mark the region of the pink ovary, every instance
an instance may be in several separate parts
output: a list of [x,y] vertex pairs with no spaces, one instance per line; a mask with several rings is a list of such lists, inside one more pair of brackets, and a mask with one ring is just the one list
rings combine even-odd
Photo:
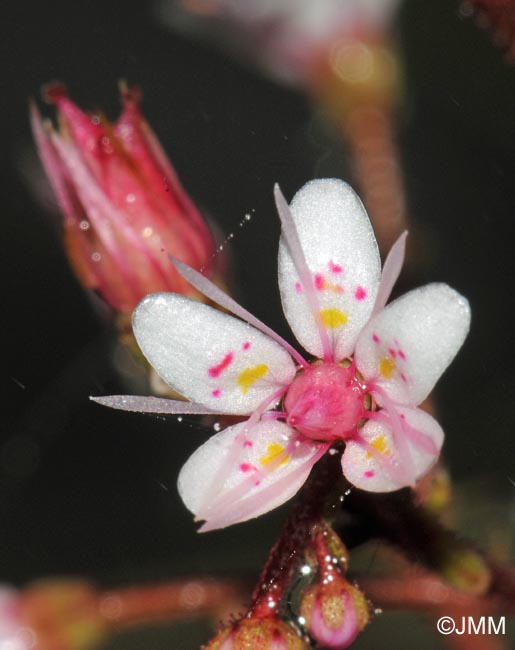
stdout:
[[311,366],[298,375],[291,384],[284,402],[287,424],[295,428],[304,435],[315,440],[329,440],[346,439],[354,434],[360,419],[365,415],[364,400],[364,388],[357,379],[353,367],[345,368],[333,362]]

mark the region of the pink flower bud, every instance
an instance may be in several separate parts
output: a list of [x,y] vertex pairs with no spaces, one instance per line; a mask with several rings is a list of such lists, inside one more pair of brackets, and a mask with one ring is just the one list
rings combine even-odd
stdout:
[[186,194],[155,136],[141,114],[139,106],[140,92],[121,87],[123,110],[117,122],[111,125],[101,113],[85,114],[68,98],[62,85],[54,84],[47,89],[46,96],[58,109],[59,130],[43,122],[34,107],[32,115],[33,130],[40,156],[63,214],[63,233],[64,245],[71,264],[83,285],[97,291],[116,311],[129,313],[147,293],[169,291],[191,295],[193,290],[170,263],[169,254],[197,269],[212,274],[214,247],[213,237],[197,209]]
[[245,618],[233,625],[224,629],[216,635],[203,650],[309,650],[309,644],[301,638],[295,629],[287,623],[273,616],[253,617]]
[[325,648],[341,650],[349,647],[369,621],[369,603],[359,589],[348,582],[344,576],[348,561],[348,552],[341,540],[329,526],[321,529],[315,534],[313,542],[318,565],[319,574],[317,583],[308,589],[301,600],[300,614],[305,626],[311,637]]
[[301,615],[306,621],[305,625],[311,637],[324,647],[341,650],[349,647],[368,622],[369,618],[369,606],[364,596],[359,589],[351,585],[341,576],[335,576],[333,581],[326,584],[322,583],[309,589],[303,599],[301,607]]

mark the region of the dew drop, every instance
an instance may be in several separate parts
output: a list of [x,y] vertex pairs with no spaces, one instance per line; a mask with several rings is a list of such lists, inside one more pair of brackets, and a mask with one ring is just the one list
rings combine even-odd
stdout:
[[177,419],[178,422],[182,422],[183,421],[183,417],[182,416],[178,416]]
[[97,263],[101,261],[101,254],[98,252],[94,252],[91,256],[92,260]]
[[85,231],[89,229],[90,228],[90,224],[89,221],[85,220],[82,220],[80,223],[80,229],[83,231]]
[[213,429],[217,432],[219,432],[221,429],[221,424],[219,422],[215,422],[213,426]]

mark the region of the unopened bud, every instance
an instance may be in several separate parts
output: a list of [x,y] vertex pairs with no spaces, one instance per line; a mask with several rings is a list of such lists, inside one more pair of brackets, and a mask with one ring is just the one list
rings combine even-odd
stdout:
[[216,635],[203,650],[309,650],[309,645],[292,626],[274,616],[252,617],[246,618],[224,629]]
[[305,622],[305,626],[312,638],[325,647],[337,649],[343,649],[349,647],[356,637],[364,628],[369,620],[369,606],[365,597],[358,588],[350,584],[341,576],[333,575],[331,581],[322,583],[312,587],[307,591],[302,601],[300,613]]

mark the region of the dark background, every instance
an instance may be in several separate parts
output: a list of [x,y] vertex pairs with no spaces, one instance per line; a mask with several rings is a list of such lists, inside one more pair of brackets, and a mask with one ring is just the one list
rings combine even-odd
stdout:
[[[144,87],[144,111],[191,195],[234,239],[235,270],[242,301],[250,310],[289,337],[279,307],[275,262],[279,229],[272,200],[272,183],[279,181],[287,197],[313,176],[338,176],[352,181],[344,149],[328,128],[315,121],[306,97],[272,82],[205,45],[190,42],[158,25],[149,2],[8,2],[0,19],[2,184],[1,286],[2,308],[2,429],[0,440],[0,580],[20,585],[46,575],[82,575],[104,585],[209,572],[254,572],[262,565],[285,512],[276,512],[256,522],[199,537],[175,490],[176,475],[186,458],[209,433],[194,421],[185,423],[108,411],[88,402],[89,394],[109,394],[123,388],[113,368],[111,339],[104,322],[70,272],[51,218],[28,187],[41,181],[31,141],[27,112],[28,97],[39,99],[40,85],[56,78],[66,83],[73,98],[85,108],[102,107],[112,120],[118,112],[117,82],[121,77]],[[468,532],[486,528],[482,513],[497,517],[504,534],[514,527],[515,433],[512,422],[515,392],[514,280],[515,200],[515,70],[470,19],[460,18],[458,2],[406,0],[396,26],[405,62],[406,95],[398,126],[412,223],[425,237],[428,261],[409,282],[446,281],[471,299],[473,326],[465,347],[438,387],[440,418],[447,433],[445,455],[458,485],[469,495]],[[244,228],[237,227],[247,211],[254,216]],[[148,638],[141,647],[154,649]]]

